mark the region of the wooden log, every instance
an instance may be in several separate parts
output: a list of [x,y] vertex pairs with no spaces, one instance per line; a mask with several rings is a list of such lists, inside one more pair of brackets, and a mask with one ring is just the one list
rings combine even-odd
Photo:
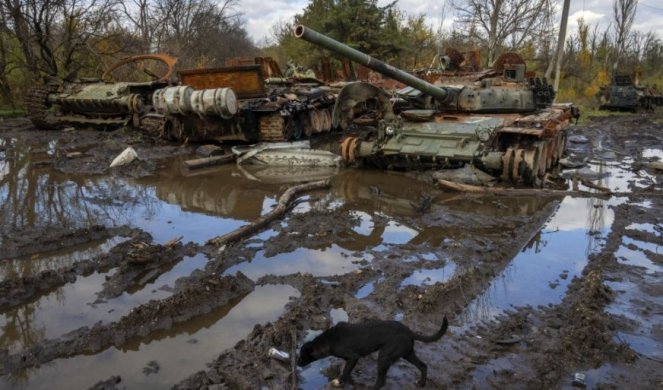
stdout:
[[262,216],[252,223],[241,227],[229,233],[208,240],[207,244],[218,246],[226,245],[237,241],[243,238],[251,235],[264,228],[271,222],[285,214],[290,204],[299,193],[320,189],[328,188],[330,184],[330,179],[324,180],[297,185],[289,188],[283,193],[279,199],[278,203],[274,209],[268,213]]
[[236,157],[234,154],[224,155],[188,160],[183,162],[183,166],[187,169],[193,170],[213,166],[234,162]]

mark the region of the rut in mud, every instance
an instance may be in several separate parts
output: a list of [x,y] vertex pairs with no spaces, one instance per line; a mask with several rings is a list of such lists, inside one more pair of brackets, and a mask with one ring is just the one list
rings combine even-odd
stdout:
[[[292,353],[307,340],[337,322],[375,318],[400,320],[421,333],[433,333],[447,314],[451,331],[435,344],[416,344],[417,354],[429,367],[428,388],[555,388],[572,386],[573,373],[583,373],[590,388],[642,388],[663,386],[663,316],[661,276],[663,217],[663,173],[647,167],[648,162],[663,160],[663,115],[654,114],[599,118],[570,130],[568,153],[571,160],[588,162],[578,173],[600,185],[628,196],[566,197],[468,195],[442,191],[431,184],[430,177],[364,170],[305,170],[307,180],[332,176],[331,188],[303,194],[284,218],[271,223],[268,229],[235,244],[219,248],[206,242],[256,220],[274,207],[280,195],[304,173],[291,169],[271,170],[226,166],[194,172],[180,172],[180,162],[193,156],[194,147],[156,143],[125,130],[110,132],[79,131],[38,132],[21,119],[2,122],[0,133],[0,329],[0,388],[262,388],[331,389],[330,380],[339,376],[342,361],[331,357],[298,369],[268,356],[269,347]],[[419,372],[403,360],[390,368],[386,389],[414,389]],[[353,374],[358,388],[368,387],[376,377],[376,356],[361,359]],[[138,151],[139,159],[126,167],[108,168],[110,161],[129,145]]]

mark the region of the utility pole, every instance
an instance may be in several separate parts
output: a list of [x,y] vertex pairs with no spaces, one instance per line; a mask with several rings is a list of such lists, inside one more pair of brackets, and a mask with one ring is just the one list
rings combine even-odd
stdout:
[[[564,0],[561,21],[560,26],[557,46],[555,54],[555,77],[553,86],[556,93],[559,88],[559,84],[561,69],[561,61],[563,53],[564,48],[567,25],[570,5],[570,0]],[[549,67],[546,73],[546,78],[549,78],[553,67]]]

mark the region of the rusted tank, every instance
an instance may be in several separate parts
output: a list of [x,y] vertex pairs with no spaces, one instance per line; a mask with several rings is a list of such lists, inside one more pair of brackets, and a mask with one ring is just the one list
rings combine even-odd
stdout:
[[[173,77],[177,59],[164,54],[148,54],[125,58],[112,65],[99,79],[85,79],[71,82],[62,80],[54,80],[46,85],[33,88],[26,99],[28,116],[36,127],[44,129],[51,129],[63,126],[89,126],[105,129],[129,125],[142,130],[152,136],[176,140],[204,140],[224,138],[245,139],[238,112],[237,99],[232,88],[213,88],[197,90],[185,85],[176,85]],[[153,80],[149,81],[114,81],[114,72],[147,60],[159,61],[166,67],[159,75],[148,68],[139,67]],[[188,132],[183,131],[179,117],[197,118],[201,123],[214,122],[213,128],[187,128]]]
[[565,129],[580,112],[571,104],[553,105],[555,93],[545,79],[526,77],[525,63],[504,62],[500,75],[456,84],[434,84],[375,59],[304,26],[296,26],[295,36],[348,58],[408,86],[392,96],[385,91],[367,83],[352,83],[343,88],[338,96],[333,113],[334,125],[348,130],[355,126],[372,125],[376,130],[361,136],[349,136],[342,141],[341,152],[343,159],[349,162],[359,161],[392,169],[455,168],[470,164],[504,180],[531,184],[540,183],[545,174],[555,168],[565,149],[566,139]]
[[658,90],[656,86],[648,87],[639,86],[637,82],[634,82],[630,75],[626,74],[615,74],[610,85],[602,86],[597,96],[600,104],[599,109],[603,110],[618,111],[630,111],[635,112],[639,109],[643,109],[650,110],[657,106],[663,105],[663,94]]
[[[163,54],[128,57],[111,66],[100,79],[90,79],[71,82],[59,80],[32,89],[26,100],[27,113],[37,128],[47,129],[75,125],[109,128],[131,125],[154,137],[177,141],[211,141],[240,140],[252,142],[263,141],[283,141],[301,138],[305,135],[331,130],[331,111],[336,94],[319,80],[299,77],[283,77],[277,64],[269,58],[256,58],[252,64],[241,63],[221,68],[183,70],[177,73],[179,83],[174,76],[177,59]],[[151,70],[143,69],[154,80],[146,81],[112,81],[111,76],[116,69],[144,60],[155,60],[164,63],[167,70],[158,76]]]
[[[65,125],[81,125],[103,127],[115,127],[131,124],[138,126],[142,115],[149,111],[151,95],[157,90],[169,85],[177,59],[163,54],[153,54],[128,57],[111,66],[103,75],[101,79],[85,79],[73,82],[52,79],[48,84],[34,87],[28,93],[26,100],[27,114],[35,126],[42,129],[50,129]],[[122,66],[146,60],[161,61],[167,69],[160,76],[150,72],[151,81],[124,81],[116,82],[111,80],[113,72]]]
[[[242,131],[248,141],[283,141],[296,140],[312,134],[330,131],[332,127],[331,115],[336,93],[324,83],[297,69],[294,65],[284,75],[275,61],[268,57],[256,57],[252,64],[247,61],[233,61],[230,66],[212,69],[196,69],[179,71],[181,83],[192,86],[195,90],[206,88],[231,88],[237,93]],[[197,126],[204,127],[205,123]]]

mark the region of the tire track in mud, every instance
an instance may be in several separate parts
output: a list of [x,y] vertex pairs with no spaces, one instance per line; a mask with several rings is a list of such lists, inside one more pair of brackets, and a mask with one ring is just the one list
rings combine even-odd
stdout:
[[84,327],[69,333],[57,339],[45,340],[30,349],[9,356],[6,350],[0,351],[0,361],[4,362],[0,369],[0,375],[12,374],[24,369],[37,366],[59,358],[64,358],[84,354],[94,354],[112,346],[120,347],[133,338],[146,336],[156,331],[168,329],[177,324],[184,323],[195,317],[209,312],[253,291],[254,283],[240,272],[235,276],[220,277],[215,275],[207,275],[197,270],[191,276],[179,279],[176,284],[176,292],[171,296],[160,301],[153,300],[136,308],[116,322],[107,325],[97,324],[91,328]]
[[[502,315],[493,323],[479,326],[475,334],[467,334],[460,346],[455,348],[458,353],[451,359],[456,361],[451,374],[453,387],[504,388],[557,388],[571,386],[572,374],[604,366],[609,367],[602,377],[594,377],[591,386],[606,386],[610,388],[645,388],[654,383],[663,384],[663,377],[660,373],[660,363],[640,358],[629,346],[615,338],[619,329],[630,329],[629,322],[605,310],[617,297],[618,292],[608,287],[607,282],[633,277],[632,266],[618,263],[616,253],[624,243],[623,238],[627,236],[635,236],[644,241],[660,243],[661,239],[651,234],[625,229],[636,220],[644,223],[661,224],[655,213],[648,213],[633,206],[636,202],[649,201],[657,211],[663,208],[660,199],[637,194],[654,188],[640,189],[636,189],[626,202],[613,207],[615,218],[604,245],[600,251],[589,255],[589,260],[581,275],[571,282],[561,303],[550,307],[521,307]],[[654,290],[648,287],[643,278],[637,276],[634,284],[648,289],[661,297],[661,289]],[[467,353],[462,351],[485,351],[480,354]],[[513,339],[507,344],[499,341]]]
[[108,253],[96,257],[92,259],[78,261],[70,266],[60,268],[56,270],[46,270],[34,275],[6,279],[0,282],[0,311],[4,311],[10,308],[24,304],[38,295],[50,292],[68,283],[73,283],[78,276],[88,276],[94,272],[107,270],[116,266],[122,262],[125,254],[134,243],[151,240],[149,234],[128,227],[112,228],[108,229],[102,226],[91,229],[84,229],[74,234],[66,233],[64,237],[79,236],[83,232],[90,233],[91,238],[85,241],[76,240],[72,245],[63,246],[63,237],[54,238],[52,242],[59,242],[58,250],[64,248],[95,240],[117,236],[124,237],[130,237],[128,241],[119,244],[110,249]]

